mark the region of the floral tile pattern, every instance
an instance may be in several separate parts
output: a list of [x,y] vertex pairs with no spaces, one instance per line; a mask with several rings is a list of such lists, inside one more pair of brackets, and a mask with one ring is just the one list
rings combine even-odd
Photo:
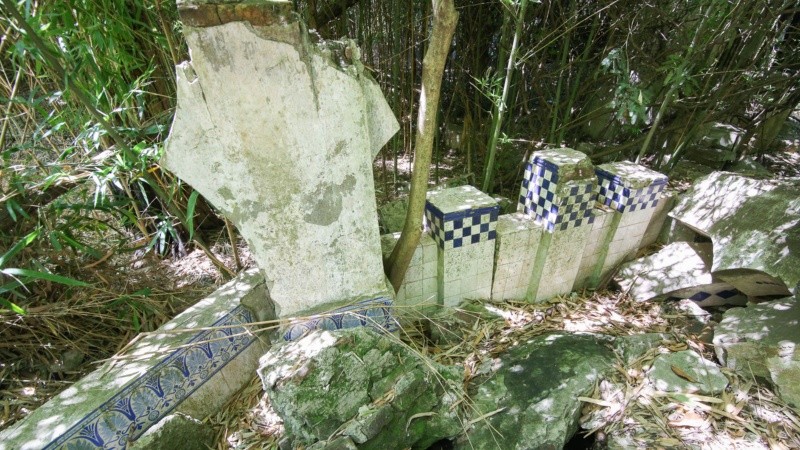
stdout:
[[253,322],[252,312],[242,306],[238,306],[216,322],[207,330],[197,333],[181,348],[174,351],[140,377],[131,382],[110,399],[45,447],[45,449],[124,449],[153,425],[158,422],[226,365],[231,360],[257,340],[243,325]]

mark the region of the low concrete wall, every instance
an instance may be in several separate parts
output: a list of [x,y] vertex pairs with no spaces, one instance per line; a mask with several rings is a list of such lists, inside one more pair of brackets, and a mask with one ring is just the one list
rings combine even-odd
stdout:
[[274,318],[273,308],[265,287],[264,278],[255,270],[250,270],[223,286],[213,294],[177,316],[153,333],[148,333],[118,359],[108,362],[37,409],[26,418],[0,433],[0,450],[18,450],[84,448],[124,449],[167,415],[181,413],[201,420],[217,412],[232,395],[251,380],[258,366],[258,358],[269,348],[269,339],[248,324]]
[[[464,231],[463,217],[480,215],[494,206],[491,199],[469,185],[432,192],[426,210],[426,222],[430,237],[425,237],[416,251],[398,296],[397,304],[405,306],[422,305],[454,306],[467,299],[539,302],[583,288],[595,288],[621,263],[633,256],[637,250],[654,242],[658,237],[673,201],[673,194],[664,195],[667,178],[661,174],[629,162],[610,163],[595,168],[584,154],[570,149],[556,149],[533,153],[523,175],[517,213],[491,218],[493,235],[473,236],[473,230]],[[385,256],[390,252],[398,235],[382,236]],[[437,274],[433,272],[431,241],[438,244]],[[439,290],[435,297],[432,291],[434,276],[438,279]]]

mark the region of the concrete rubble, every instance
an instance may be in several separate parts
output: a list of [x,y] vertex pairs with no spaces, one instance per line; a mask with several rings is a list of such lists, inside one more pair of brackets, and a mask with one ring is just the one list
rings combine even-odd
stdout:
[[698,180],[689,192],[682,196],[669,215],[695,231],[710,238],[713,244],[713,260],[710,268],[712,273],[744,294],[751,297],[785,296],[800,280],[800,186],[794,181],[758,180],[731,173],[715,172]]

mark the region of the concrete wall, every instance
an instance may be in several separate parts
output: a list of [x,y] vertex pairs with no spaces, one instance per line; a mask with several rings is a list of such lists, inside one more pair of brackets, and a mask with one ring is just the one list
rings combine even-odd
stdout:
[[[637,250],[655,241],[664,225],[666,214],[672,204],[672,196],[662,196],[667,179],[663,175],[629,162],[611,163],[595,168],[584,154],[570,149],[535,151],[527,165],[521,186],[517,213],[499,216],[494,226],[495,234],[468,246],[460,229],[463,224],[440,219],[455,211],[474,211],[489,207],[493,201],[469,186],[434,192],[429,200],[426,215],[427,228],[438,249],[437,277],[439,288],[436,296],[419,294],[431,292],[433,272],[430,260],[430,240],[424,240],[415,254],[405,282],[398,295],[406,305],[437,304],[452,307],[467,299],[539,302],[583,288],[595,288],[621,263],[633,256]],[[389,252],[397,236],[384,236],[384,253]]]

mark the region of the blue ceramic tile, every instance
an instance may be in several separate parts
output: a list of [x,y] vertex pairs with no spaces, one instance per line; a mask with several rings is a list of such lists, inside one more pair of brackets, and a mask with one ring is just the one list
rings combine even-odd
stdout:
[[329,313],[313,316],[292,322],[283,333],[283,339],[287,341],[295,340],[312,330],[320,329],[331,330],[343,329],[366,326],[385,331],[392,332],[399,328],[391,312],[393,301],[387,297],[380,297],[363,301],[334,310]]
[[241,326],[254,321],[251,312],[240,305],[213,324],[210,330],[197,333],[186,344],[192,344],[174,351],[142,376],[132,381],[109,400],[93,411],[59,437],[47,445],[44,449],[125,449],[130,442],[138,438],[149,428],[171,412],[174,408],[206,382],[232,359],[252,344],[257,338]]

